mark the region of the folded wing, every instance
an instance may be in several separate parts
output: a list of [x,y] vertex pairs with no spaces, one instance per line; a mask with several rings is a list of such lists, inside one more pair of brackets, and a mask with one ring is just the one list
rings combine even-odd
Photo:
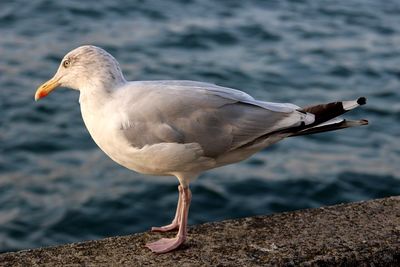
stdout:
[[227,152],[243,146],[268,133],[292,127],[314,123],[314,116],[306,112],[298,111],[296,106],[292,104],[269,103],[255,100],[250,96],[240,91],[205,83],[188,81],[160,81],[158,82],[135,82],[130,84],[128,88],[124,88],[121,93],[125,100],[121,108],[125,119],[121,123],[121,129],[125,137],[132,146],[140,148],[144,146],[163,142],[172,143],[198,143],[204,151],[204,156],[215,158]]

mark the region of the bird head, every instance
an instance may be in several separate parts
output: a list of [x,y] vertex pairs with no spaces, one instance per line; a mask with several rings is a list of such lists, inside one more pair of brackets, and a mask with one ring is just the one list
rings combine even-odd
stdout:
[[119,84],[125,82],[125,80],[121,71],[118,63],[114,57],[104,50],[98,47],[90,45],[84,45],[86,46],[81,46],[71,51],[64,56],[55,75],[49,80],[40,86],[38,88],[35,94],[35,99],[36,101],[46,96],[58,87],[66,87],[77,90],[84,90],[87,88],[113,88]]

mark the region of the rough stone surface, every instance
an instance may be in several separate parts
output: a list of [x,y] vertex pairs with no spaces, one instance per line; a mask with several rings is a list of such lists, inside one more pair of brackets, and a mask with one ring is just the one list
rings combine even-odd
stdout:
[[176,252],[159,255],[154,254],[144,247],[145,243],[173,233],[166,234],[144,233],[52,247],[0,254],[0,266],[166,266],[321,266],[400,266],[400,197],[392,197],[384,199],[277,214],[269,216],[260,216],[199,225],[190,228],[188,242]]

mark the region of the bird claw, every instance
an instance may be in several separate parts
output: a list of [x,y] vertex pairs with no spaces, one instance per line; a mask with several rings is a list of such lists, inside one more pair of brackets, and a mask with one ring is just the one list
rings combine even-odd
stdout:
[[177,229],[179,229],[179,224],[177,223],[171,223],[171,224],[159,227],[152,227],[151,230],[153,232],[166,232],[171,231]]
[[163,238],[157,241],[150,243],[146,244],[146,248],[147,246],[152,252],[159,253],[165,253],[173,250],[180,246],[185,240],[185,237],[177,236],[178,237],[170,238]]

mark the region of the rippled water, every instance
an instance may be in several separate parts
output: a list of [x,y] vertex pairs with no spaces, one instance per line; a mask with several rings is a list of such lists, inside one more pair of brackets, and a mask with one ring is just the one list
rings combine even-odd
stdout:
[[95,5],[84,1],[15,0],[0,3],[0,251],[8,251],[145,231],[151,226],[168,223],[173,216],[177,195],[177,181],[173,178],[145,176],[124,169],[106,157],[94,144],[84,126],[80,116],[77,91],[59,90],[39,103],[33,102],[33,95],[38,85],[52,76],[64,54],[77,46],[89,43],[104,47],[120,61],[126,77],[132,80],[171,79],[186,79],[206,81],[241,89],[260,99],[293,102],[299,105],[368,96],[368,105],[349,114],[349,118],[367,118],[371,122],[369,126],[318,135],[288,139],[267,149],[244,162],[204,173],[193,186],[193,202],[190,215],[190,224],[339,203],[400,194],[400,146],[398,142],[400,117],[400,5],[398,1],[364,1],[358,0],[336,1],[216,1],[206,0],[176,1],[113,1],[97,0]]

